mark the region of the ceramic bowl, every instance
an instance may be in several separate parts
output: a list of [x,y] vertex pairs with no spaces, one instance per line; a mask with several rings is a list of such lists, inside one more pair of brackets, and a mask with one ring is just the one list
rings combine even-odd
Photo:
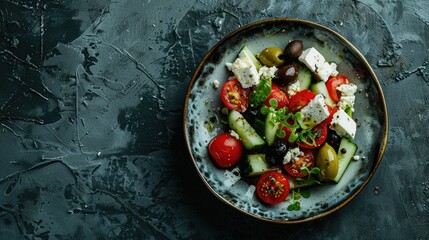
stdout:
[[[196,169],[202,180],[212,193],[227,205],[253,217],[264,220],[281,223],[295,223],[308,221],[325,216],[341,208],[359,194],[374,174],[383,156],[387,143],[388,125],[386,105],[380,84],[373,70],[364,57],[354,46],[340,35],[327,27],[312,22],[295,19],[269,19],[247,25],[231,33],[216,44],[205,56],[195,72],[189,86],[186,96],[184,112],[184,133],[189,152]],[[219,109],[223,106],[220,97],[220,88],[214,88],[214,82],[219,81],[221,87],[231,74],[225,67],[225,63],[234,61],[244,44],[255,53],[259,52],[265,48],[275,46],[283,48],[293,39],[303,40],[304,48],[314,47],[320,51],[329,62],[335,62],[338,66],[338,72],[348,77],[350,81],[358,86],[354,116],[358,124],[357,133],[354,141],[358,146],[359,160],[351,162],[341,180],[338,184],[328,183],[310,188],[311,196],[307,198],[300,198],[300,210],[290,211],[286,208],[292,203],[288,201],[272,206],[262,204],[255,193],[249,195],[248,188],[256,183],[243,177],[230,186],[225,175],[229,172],[235,172],[234,168],[226,169],[218,168],[210,158],[207,149],[210,140],[223,131]]]

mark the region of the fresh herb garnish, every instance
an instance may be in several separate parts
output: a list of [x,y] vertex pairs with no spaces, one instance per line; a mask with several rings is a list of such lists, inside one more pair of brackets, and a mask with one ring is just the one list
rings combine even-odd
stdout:
[[266,98],[270,95],[272,87],[272,85],[271,78],[263,78],[254,88],[250,96],[250,106],[254,108],[258,107],[258,106],[264,102]]
[[292,201],[291,202],[291,203],[287,208],[287,210],[292,211],[296,211],[300,210],[300,204],[299,200],[302,198],[308,198],[312,195],[310,191],[311,190],[298,188],[299,189],[293,189],[291,192],[291,196],[288,200]]
[[298,181],[302,183],[300,184],[311,185],[314,183],[321,184],[321,183],[314,178],[313,175],[316,175],[320,173],[320,168],[316,167],[313,167],[310,171],[307,166],[306,168],[305,166],[300,168],[300,172],[308,175],[304,178],[294,178]]

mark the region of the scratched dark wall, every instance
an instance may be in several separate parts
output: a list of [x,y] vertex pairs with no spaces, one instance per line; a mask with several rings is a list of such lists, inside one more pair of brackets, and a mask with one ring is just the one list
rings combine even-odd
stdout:
[[[429,63],[429,3],[423,0],[397,1],[346,1],[334,0],[312,1],[260,1],[252,3],[237,1],[158,1],[56,0],[50,1],[0,0],[0,239],[164,239],[238,239],[286,238],[343,239],[429,239],[429,164],[427,143],[429,139],[428,119]],[[381,165],[373,179],[360,195],[343,209],[323,219],[305,224],[289,226],[270,224],[251,219],[225,206],[206,189],[197,175],[186,152],[182,131],[182,115],[185,92],[193,72],[205,53],[219,40],[233,30],[250,22],[271,17],[294,17],[318,22],[335,30],[350,40],[365,56],[376,71],[385,93],[390,119],[389,145]]]

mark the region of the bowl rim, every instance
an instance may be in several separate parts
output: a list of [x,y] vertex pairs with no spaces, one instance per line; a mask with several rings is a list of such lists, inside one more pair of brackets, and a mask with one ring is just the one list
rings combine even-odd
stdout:
[[[188,86],[185,98],[183,114],[183,126],[184,136],[188,152],[194,166],[199,176],[210,191],[220,200],[227,205],[238,211],[254,218],[268,222],[284,224],[292,224],[312,221],[326,216],[338,210],[346,205],[360,193],[372,178],[381,162],[387,146],[388,134],[388,117],[387,108],[384,95],[379,81],[374,71],[371,66],[363,55],[356,47],[340,34],[333,30],[321,24],[307,20],[295,18],[270,18],[249,23],[235,30],[228,34],[215,44],[205,55],[196,69]],[[337,38],[346,45],[367,69],[381,97],[384,119],[382,133],[383,137],[380,146],[377,157],[368,176],[360,186],[346,198],[335,206],[322,213],[309,217],[305,218],[282,220],[269,219],[254,215],[232,204],[212,188],[212,187],[205,179],[199,170],[193,155],[192,153],[192,149],[189,143],[189,137],[187,133],[186,124],[189,100],[190,94],[205,65],[216,49],[233,37],[239,34],[243,31],[261,24],[275,24],[278,23],[290,23],[301,24],[320,29],[327,32]]]

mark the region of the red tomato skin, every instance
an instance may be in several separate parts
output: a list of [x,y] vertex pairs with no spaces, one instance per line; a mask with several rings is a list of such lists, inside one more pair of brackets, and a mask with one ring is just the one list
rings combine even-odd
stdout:
[[[239,112],[244,112],[248,107],[249,103],[250,89],[244,89],[236,78],[231,79],[226,82],[225,82],[221,89],[221,99],[225,106],[230,110],[235,110]],[[234,97],[233,99],[231,98]]]
[[306,89],[299,92],[298,92],[290,98],[289,103],[289,109],[291,112],[295,112],[299,110],[303,107],[307,105],[311,100],[315,98],[315,94],[311,91],[307,89]]
[[312,131],[314,132],[317,131],[321,131],[319,137],[315,139],[315,145],[313,146],[300,141],[297,142],[297,144],[300,148],[307,149],[313,149],[318,147],[322,145],[325,141],[327,137],[328,131],[328,125],[322,122],[314,127]]
[[[259,179],[257,183],[256,188],[257,194],[262,201],[268,204],[272,205],[280,203],[286,200],[287,197],[290,191],[290,185],[288,180],[285,175],[279,172],[275,171],[270,171],[272,172],[267,172],[262,175]],[[283,189],[282,191],[276,192],[278,195],[277,197],[272,194],[270,194],[264,187],[264,182],[266,185],[265,186],[273,187],[273,188],[281,186]],[[271,176],[275,181],[274,185],[270,179]],[[280,185],[275,185],[278,183]]]
[[267,98],[263,103],[265,106],[270,107],[269,100],[273,98],[277,100],[278,104],[277,108],[275,109],[277,110],[284,107],[288,106],[289,102],[289,100],[286,93],[283,92],[279,86],[273,83],[272,84],[272,89],[270,94]]
[[293,177],[300,178],[307,176],[307,174],[301,173],[300,169],[303,161],[308,162],[304,165],[307,165],[312,164],[307,168],[310,170],[314,167],[314,163],[315,159],[314,155],[311,150],[309,150],[303,149],[302,151],[304,152],[304,156],[301,156],[299,160],[297,162],[299,163],[297,164],[291,161],[290,163],[286,164],[284,164],[284,167],[287,173]]
[[240,159],[242,155],[243,150],[243,146],[241,142],[229,133],[221,133],[211,140],[209,144],[208,148],[210,155],[215,162],[219,167],[226,168],[230,167],[236,164]]
[[343,75],[338,75],[334,77],[330,77],[326,83],[326,86],[329,94],[332,100],[336,103],[338,103],[340,100],[340,96],[338,95],[337,88],[340,85],[349,83],[349,80]]

